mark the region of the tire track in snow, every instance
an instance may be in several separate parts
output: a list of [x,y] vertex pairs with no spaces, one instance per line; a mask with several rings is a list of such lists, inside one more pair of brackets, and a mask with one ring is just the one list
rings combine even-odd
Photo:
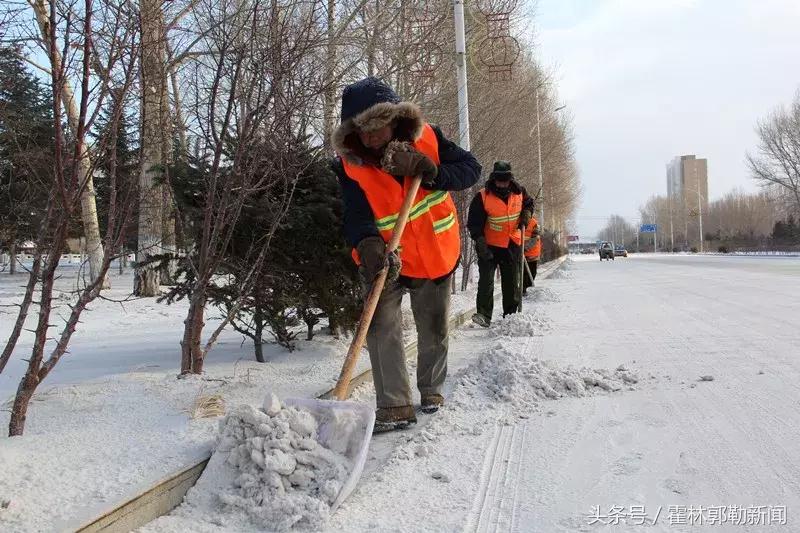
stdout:
[[490,446],[486,453],[479,481],[479,486],[464,532],[483,533],[502,531],[511,531],[517,513],[519,477],[521,466],[521,459],[526,430],[524,425],[496,425]]
[[[526,438],[526,424],[506,424],[500,423],[495,426],[493,435],[485,456],[480,476],[478,489],[464,531],[472,533],[480,533],[504,531],[512,531],[514,522],[517,516],[520,475],[522,468],[522,452]],[[520,348],[526,353],[530,348],[533,338],[527,337]]]

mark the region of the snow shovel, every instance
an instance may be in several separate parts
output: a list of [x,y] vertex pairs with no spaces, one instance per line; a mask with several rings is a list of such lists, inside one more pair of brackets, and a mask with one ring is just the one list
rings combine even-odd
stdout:
[[[347,353],[339,378],[333,392],[333,396],[339,400],[346,400],[353,370],[356,364],[367,335],[368,330],[388,275],[388,262],[374,280],[366,299],[355,335]],[[413,178],[408,191],[405,197],[391,238],[386,248],[386,253],[389,254],[398,248],[413,202],[421,183],[421,175]]]

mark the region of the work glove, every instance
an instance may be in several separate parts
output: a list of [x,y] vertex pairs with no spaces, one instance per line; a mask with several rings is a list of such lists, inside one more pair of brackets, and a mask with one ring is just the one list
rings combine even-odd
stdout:
[[393,283],[398,279],[402,265],[400,258],[396,251],[386,254],[386,244],[381,237],[375,236],[362,239],[359,243],[356,248],[360,258],[361,264],[359,268],[359,273],[366,284],[369,285],[374,281],[385,265],[389,267],[386,284]]
[[525,209],[520,213],[518,227],[520,229],[525,229],[532,218],[533,214],[530,210]]
[[533,235],[538,236],[542,234],[541,229],[539,225],[536,225],[534,229],[533,230]]
[[538,236],[534,236],[534,237],[525,241],[524,249],[526,252],[532,249],[536,244],[538,240]]
[[435,181],[438,174],[438,168],[434,162],[425,155],[412,149],[408,151],[402,151],[396,150],[391,152],[383,161],[383,170],[393,175],[402,176],[422,176],[421,186],[430,189],[434,187]]
[[480,236],[474,241],[476,253],[478,257],[481,261],[490,262],[493,260],[493,255],[484,237]]

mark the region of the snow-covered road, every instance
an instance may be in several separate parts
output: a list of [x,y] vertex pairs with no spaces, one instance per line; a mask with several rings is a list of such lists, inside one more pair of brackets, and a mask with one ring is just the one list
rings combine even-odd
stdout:
[[[462,370],[473,385],[468,401],[459,400],[466,389],[458,375],[451,383],[452,406],[407,436],[392,460],[364,478],[359,489],[333,519],[332,530],[557,532],[562,531],[800,531],[800,356],[800,259],[696,256],[637,256],[604,263],[591,256],[578,258],[561,273],[542,283],[526,307],[539,324],[549,324],[543,336],[517,337],[504,341],[521,361],[547,360],[553,368],[586,367],[614,370],[622,364],[641,378],[631,390],[538,401],[530,408],[481,401],[481,384],[486,385],[486,366]],[[454,345],[455,365],[475,354],[496,352],[498,340],[482,329],[464,331]]]

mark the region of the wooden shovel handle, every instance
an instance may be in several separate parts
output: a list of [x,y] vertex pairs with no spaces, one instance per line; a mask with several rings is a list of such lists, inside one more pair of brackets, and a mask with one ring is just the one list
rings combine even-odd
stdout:
[[[348,396],[351,377],[367,335],[368,330],[388,276],[388,266],[384,266],[373,282],[365,302],[355,335],[347,353],[339,378],[333,392],[335,398],[339,400],[345,400]],[[399,246],[403,231],[408,220],[411,208],[421,183],[421,177],[415,177],[412,181],[404,200],[390,240],[386,248],[387,254],[395,251]]]

